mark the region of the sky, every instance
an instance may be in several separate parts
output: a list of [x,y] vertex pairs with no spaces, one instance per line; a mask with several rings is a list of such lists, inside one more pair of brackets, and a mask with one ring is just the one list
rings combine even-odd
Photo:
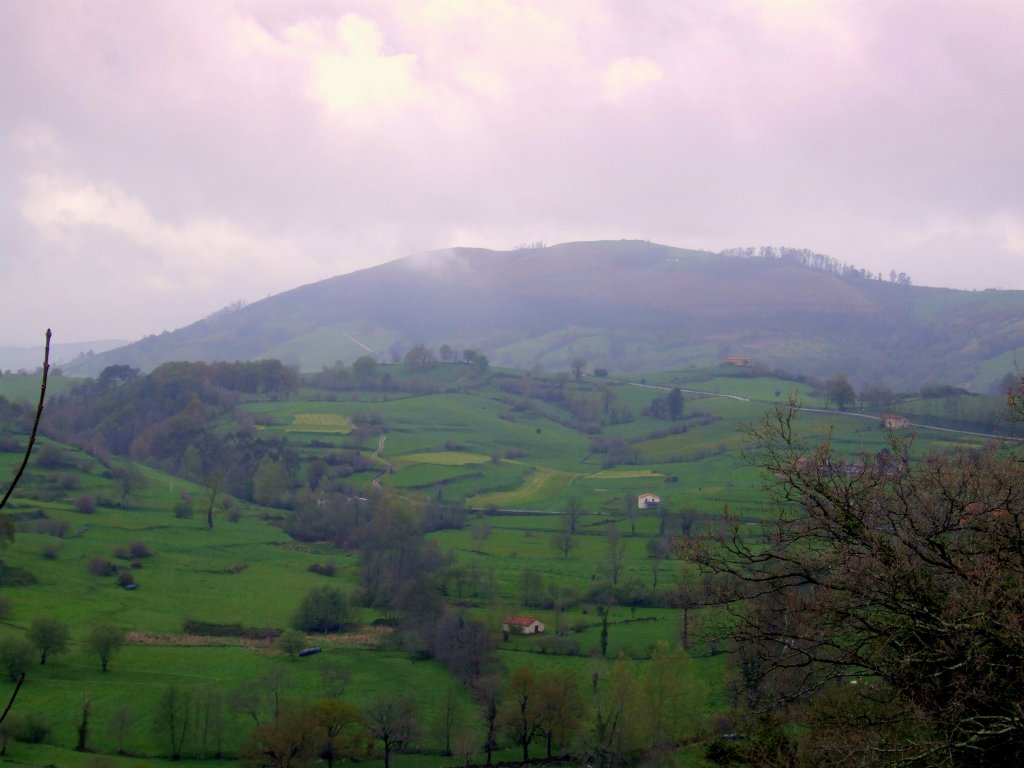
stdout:
[[704,250],[769,245],[810,249],[875,272],[907,272],[916,284],[972,289],[1024,287],[1024,2],[777,0],[217,0],[3,0],[0,14],[0,344],[39,345],[48,326],[58,342],[135,338],[182,327],[224,307],[423,251],[458,246],[513,248],[524,243],[633,238]]

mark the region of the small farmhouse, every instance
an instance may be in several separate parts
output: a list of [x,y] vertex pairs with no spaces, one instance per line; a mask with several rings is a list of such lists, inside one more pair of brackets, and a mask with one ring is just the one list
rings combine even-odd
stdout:
[[524,616],[508,616],[504,618],[502,625],[502,633],[530,634],[543,633],[545,628],[544,623],[534,617]]
[[887,414],[882,416],[882,425],[884,429],[904,429],[909,428],[910,424],[909,421],[906,417],[896,414]]
[[645,509],[657,509],[660,505],[660,497],[651,493],[645,493],[638,496],[638,509],[644,510]]

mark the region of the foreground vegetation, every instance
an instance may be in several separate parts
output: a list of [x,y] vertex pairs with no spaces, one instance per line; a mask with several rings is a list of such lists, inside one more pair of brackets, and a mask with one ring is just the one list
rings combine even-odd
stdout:
[[[793,391],[810,408],[801,418],[808,446],[828,438],[833,466],[867,460],[892,447],[877,420],[825,411],[836,399],[818,384],[726,370],[678,372],[628,380],[581,374],[547,377],[492,370],[476,352],[464,362],[407,359],[406,365],[335,368],[303,380],[276,364],[172,364],[144,377],[121,367],[52,401],[30,471],[5,513],[16,529],[0,572],[0,674],[27,667],[27,680],[0,737],[10,759],[41,765],[152,764],[183,757],[200,765],[238,758],[250,764],[287,764],[277,752],[412,765],[458,764],[571,753],[599,764],[690,764],[703,759],[704,748],[772,697],[752,697],[725,655],[733,619],[709,605],[714,584],[675,556],[729,519],[740,532],[777,515],[758,468],[742,458],[743,427]],[[31,410],[1,401],[0,473],[18,460]],[[983,443],[985,439],[922,429],[907,456]],[[502,633],[503,618],[524,613],[548,624],[542,636]],[[48,621],[68,630],[41,665],[37,635]],[[656,509],[639,510],[636,497],[647,491],[662,497]],[[101,628],[113,628],[113,645],[103,652]],[[770,542],[754,535],[754,554]]]

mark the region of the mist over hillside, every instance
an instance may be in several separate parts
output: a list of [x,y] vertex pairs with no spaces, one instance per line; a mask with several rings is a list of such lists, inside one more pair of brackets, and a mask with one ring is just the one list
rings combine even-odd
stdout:
[[841,370],[857,383],[877,382],[913,388],[925,382],[945,382],[984,391],[1013,369],[1014,351],[1024,345],[1024,291],[969,291],[913,286],[905,275],[878,276],[809,252],[766,249],[711,253],[634,240],[567,243],[505,251],[459,248],[425,253],[285,291],[249,305],[230,308],[178,330],[76,361],[66,368],[73,374],[94,375],[110,364],[126,364],[147,371],[168,360],[218,361],[275,358],[308,371],[370,355],[384,361],[398,359],[414,344],[479,348],[497,365],[548,370],[567,369],[574,356],[611,371],[651,370],[713,364],[731,355],[748,357],[758,365],[827,377]]
[[[55,366],[62,366],[76,361],[76,358],[84,358],[124,346],[130,342],[123,340],[104,340],[78,342],[66,342],[54,341],[51,346],[50,363]],[[35,371],[42,363],[43,334],[40,334],[40,346],[0,346],[0,371]]]

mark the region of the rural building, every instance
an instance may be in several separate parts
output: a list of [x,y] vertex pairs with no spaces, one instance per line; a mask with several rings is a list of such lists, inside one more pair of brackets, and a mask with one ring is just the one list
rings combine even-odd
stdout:
[[746,356],[727,356],[722,364],[730,366],[747,367],[752,364],[751,358]]
[[638,498],[638,509],[657,509],[660,505],[660,497],[651,493],[643,493]]
[[910,425],[909,420],[905,417],[897,414],[887,414],[882,417],[882,426],[886,429],[907,429]]
[[544,623],[534,617],[524,616],[508,616],[503,619],[502,628],[503,633],[532,634],[543,633],[545,628]]

